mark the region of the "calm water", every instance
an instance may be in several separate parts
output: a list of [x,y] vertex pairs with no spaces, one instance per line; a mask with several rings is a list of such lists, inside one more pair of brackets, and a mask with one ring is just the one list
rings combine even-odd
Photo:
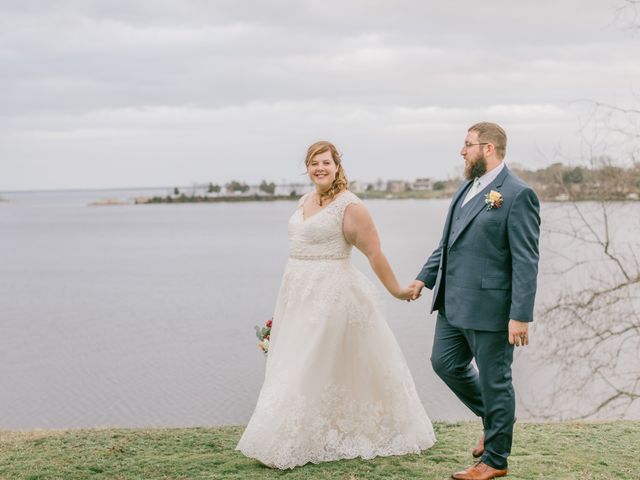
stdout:
[[[17,429],[108,426],[185,426],[247,423],[263,379],[265,359],[258,350],[252,327],[270,318],[287,256],[286,221],[295,207],[293,202],[222,204],[87,206],[91,201],[102,198],[147,195],[161,192],[80,192],[1,194],[7,201],[0,204],[0,427]],[[411,281],[438,242],[449,201],[379,201],[367,201],[382,239],[383,248],[402,283]],[[430,294],[409,305],[388,297],[386,307],[387,319],[405,353],[425,407],[433,419],[452,420],[473,418],[431,371],[429,360],[435,316],[427,314]],[[521,400],[526,403],[530,392],[544,390],[544,375],[532,382],[533,367],[526,353],[515,356],[514,379]],[[374,280],[364,256],[354,252],[354,262]],[[518,416],[523,420],[531,416],[520,404]],[[640,412],[630,411],[629,417],[640,416]]]

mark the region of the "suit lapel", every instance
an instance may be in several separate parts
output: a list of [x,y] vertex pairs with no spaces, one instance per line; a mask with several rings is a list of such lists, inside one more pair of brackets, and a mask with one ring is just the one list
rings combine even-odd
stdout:
[[453,245],[470,223],[486,206],[484,199],[486,193],[493,189],[499,192],[502,185],[509,172],[509,171],[505,164],[502,170],[495,179],[480,192],[470,201],[473,203],[469,206],[470,210],[465,217],[462,225],[448,243],[449,246]]
[[447,245],[449,242],[450,229],[454,211],[459,200],[461,196],[467,192],[469,187],[473,182],[468,180],[460,187],[456,193],[455,193],[448,212],[444,230],[445,236],[443,244]]

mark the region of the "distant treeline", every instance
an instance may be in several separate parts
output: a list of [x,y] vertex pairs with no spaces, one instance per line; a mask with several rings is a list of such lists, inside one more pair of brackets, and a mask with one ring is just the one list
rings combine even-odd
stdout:
[[512,170],[535,189],[541,199],[547,200],[637,200],[640,196],[640,163],[635,163],[629,167],[622,167],[615,165],[609,158],[601,158],[595,160],[591,166],[568,166],[561,163],[555,163],[545,168],[534,170],[528,170],[518,166],[513,166]]
[[249,195],[212,196],[200,195],[195,194],[187,195],[183,193],[176,196],[167,195],[165,196],[156,196],[148,198],[136,203],[186,203],[209,202],[235,202],[258,201],[294,200],[296,200],[300,196],[292,192],[294,195],[259,195],[255,194]]
[[[534,188],[541,200],[547,201],[620,200],[640,200],[640,163],[635,163],[629,167],[619,167],[606,157],[594,160],[590,166],[579,165],[574,166],[557,163],[535,170],[530,170],[516,164],[510,165],[511,170]],[[231,202],[293,200],[299,198],[304,189],[297,185],[291,185],[289,190],[277,187],[275,183],[263,180],[259,185],[252,187],[245,183],[234,180],[221,186],[211,183],[195,188],[188,194],[176,187],[171,194],[144,199],[136,203],[182,203],[205,202]],[[362,198],[384,198],[391,199],[414,198],[448,198],[460,187],[461,177],[445,180],[429,181],[429,188],[412,188],[415,184],[397,181],[366,184],[366,188],[354,188],[354,192]],[[355,181],[353,187],[360,183]]]

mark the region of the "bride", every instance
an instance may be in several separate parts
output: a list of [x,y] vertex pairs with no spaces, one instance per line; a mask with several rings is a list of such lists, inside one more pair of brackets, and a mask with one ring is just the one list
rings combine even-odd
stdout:
[[431,423],[418,397],[413,380],[398,344],[382,315],[375,288],[367,278],[349,263],[353,245],[366,255],[374,272],[389,292],[399,300],[411,299],[411,290],[400,286],[381,248],[376,230],[368,211],[356,195],[350,192],[339,154],[334,144],[322,141],[309,146],[305,162],[308,174],[316,190],[303,196],[288,223],[289,258],[282,280],[273,319],[265,377],[255,410],[236,448],[246,455],[271,467],[286,469],[306,464],[336,460],[417,453],[432,446],[435,438]]

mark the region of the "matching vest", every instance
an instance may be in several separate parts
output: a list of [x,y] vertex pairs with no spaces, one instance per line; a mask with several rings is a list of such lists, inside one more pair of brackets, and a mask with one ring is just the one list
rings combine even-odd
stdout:
[[[468,189],[460,195],[454,206],[448,239],[452,238],[464,224],[467,217],[472,210],[473,207],[481,196],[481,192],[477,194],[463,206],[461,206],[468,191]],[[469,188],[472,188],[472,183]]]
[[[460,195],[453,207],[453,211],[449,231],[447,237],[447,242],[463,226],[466,218],[473,209],[473,207],[481,194],[479,193],[463,206],[462,205],[469,188],[472,188],[473,184],[472,182],[469,187]],[[435,303],[440,310],[440,311],[444,312],[446,289],[446,279],[448,248],[448,244],[443,246],[442,254],[444,255],[441,281],[437,296]]]

